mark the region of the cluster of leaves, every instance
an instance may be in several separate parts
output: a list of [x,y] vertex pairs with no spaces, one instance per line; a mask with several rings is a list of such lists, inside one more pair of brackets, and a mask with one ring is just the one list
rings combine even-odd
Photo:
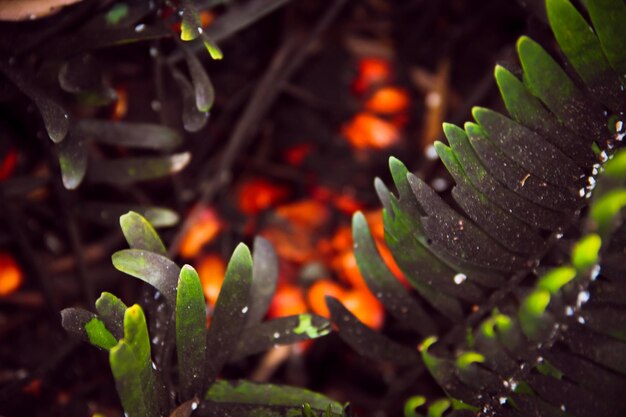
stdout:
[[[167,258],[165,248],[155,231],[145,218],[130,211],[119,220],[130,248],[113,254],[113,264],[117,269],[147,282],[156,289],[160,302],[149,324],[142,308],[137,304],[127,307],[120,299],[109,293],[103,293],[96,303],[97,314],[78,308],[69,308],[62,311],[63,325],[67,331],[109,352],[110,365],[125,412],[129,417],[143,417],[167,415],[188,415],[195,409],[195,415],[289,416],[341,416],[349,413],[345,407],[323,396],[303,389],[244,381],[229,381],[217,379],[225,364],[281,345],[290,344],[323,336],[330,332],[330,323],[322,317],[310,314],[291,316],[262,322],[276,287],[278,274],[276,257],[269,243],[259,237],[254,243],[254,260],[246,246],[241,244],[236,248],[229,263],[223,285],[207,330],[206,304],[198,275],[190,265],[180,268]],[[172,366],[170,355],[176,349],[176,368]],[[177,369],[177,379],[172,382],[171,369]]]
[[[449,144],[436,143],[436,151],[456,183],[447,202],[393,157],[389,164],[399,197],[392,194],[378,178],[374,184],[384,207],[385,240],[418,297],[408,294],[385,265],[374,244],[362,213],[353,217],[354,253],[367,284],[396,320],[422,337],[420,352],[367,329],[336,300],[329,299],[329,309],[342,337],[361,354],[378,359],[417,364],[422,361],[450,399],[431,403],[428,415],[448,415],[565,416],[624,415],[626,381],[624,323],[624,206],[625,152],[615,153],[624,136],[626,33],[621,23],[626,17],[626,5],[620,0],[590,0],[583,2],[594,29],[568,0],[547,0],[546,9],[551,27],[568,64],[565,71],[549,53],[531,39],[522,36],[517,45],[522,70],[495,69],[495,76],[510,117],[482,108],[473,108],[476,123],[466,122],[464,129],[451,125],[443,125]],[[414,408],[427,403],[424,397],[416,397],[408,404],[407,415],[415,415]],[[585,236],[575,244],[570,264],[569,248],[577,236]]]
[[[214,101],[214,88],[197,52],[204,44],[213,59],[220,59],[222,55],[216,42],[229,36],[285,3],[285,0],[264,0],[259,2],[233,3],[205,30],[201,27],[198,10],[214,8],[222,2],[183,0],[176,6],[167,1],[126,0],[119,2],[79,2],[46,20],[4,26],[6,32],[0,48],[0,83],[4,89],[14,87],[30,99],[40,114],[46,131],[57,153],[64,186],[68,189],[75,189],[84,181],[94,184],[125,186],[138,182],[165,177],[179,171],[186,166],[191,157],[189,152],[180,151],[183,131],[196,132],[205,126]],[[181,103],[181,118],[166,125],[108,120],[104,109],[118,99],[105,69],[110,58],[101,52],[105,49],[144,41],[162,82],[170,82],[178,87],[170,92],[156,89],[160,100]],[[174,212],[145,207],[140,209],[157,225],[170,225],[178,219]],[[97,155],[110,153],[107,147],[125,148],[124,153],[132,155],[115,158],[103,158]],[[118,205],[98,208],[118,216],[134,206]],[[106,146],[102,152],[93,152],[93,143]],[[148,155],[132,156],[133,149],[147,151]],[[180,36],[173,28],[179,21],[182,29]],[[174,39],[174,43],[158,42],[163,39]]]

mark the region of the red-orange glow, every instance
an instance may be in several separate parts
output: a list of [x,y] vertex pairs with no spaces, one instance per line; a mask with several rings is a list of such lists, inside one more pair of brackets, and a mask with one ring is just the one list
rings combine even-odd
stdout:
[[285,199],[288,196],[289,192],[285,187],[279,186],[263,179],[253,179],[243,183],[240,187],[238,193],[238,206],[241,211],[246,214],[253,215],[258,213],[272,206],[278,202]]
[[373,210],[365,213],[364,214],[367,222],[369,226],[371,232],[374,238],[379,239],[384,241],[384,225],[383,221],[382,210]]
[[365,104],[365,109],[374,112],[384,114],[391,114],[406,111],[410,102],[409,94],[404,89],[396,87],[390,86],[388,87],[384,87],[377,90],[369,97]]
[[330,313],[327,307],[325,299],[326,296],[331,296],[338,299],[343,299],[345,292],[342,287],[334,282],[327,279],[323,279],[315,282],[307,291],[307,300],[310,307],[313,312],[321,316],[328,318],[330,317]]
[[367,112],[363,112],[356,114],[352,119],[342,126],[342,134],[355,149],[385,149],[399,142],[400,136],[398,129],[393,124]]
[[341,280],[353,287],[362,288],[366,286],[359,269],[352,249],[349,249],[336,256],[332,261],[331,265],[334,271],[336,271]]
[[341,252],[352,249],[352,230],[350,226],[343,226],[338,228],[333,237],[331,241],[332,248],[337,252]]
[[383,241],[376,239],[376,244],[379,251],[383,260],[389,269],[393,274],[405,287],[410,288],[410,284],[401,270],[395,261],[391,252],[387,246]]
[[203,257],[198,265],[197,270],[202,286],[205,297],[209,305],[214,306],[219,295],[224,279],[226,268],[224,260],[218,254],[210,254]]
[[345,214],[350,215],[359,210],[363,208],[362,204],[358,201],[351,195],[342,193],[343,194],[336,194],[336,195],[333,201],[334,204],[337,209]]
[[190,224],[189,228],[186,232],[181,241],[179,253],[183,258],[191,258],[197,255],[204,245],[212,241],[217,235],[221,229],[222,225],[215,211],[210,208],[203,208],[196,217]]
[[292,203],[278,207],[275,211],[276,216],[288,221],[310,228],[314,228],[322,226],[327,221],[330,214],[326,206],[314,200],[302,200],[297,202]]
[[273,318],[282,317],[306,313],[307,311],[307,307],[302,290],[297,286],[289,284],[283,284],[278,286],[277,290],[274,296],[268,312],[269,317]]
[[381,328],[384,320],[384,311],[382,306],[378,300],[366,289],[356,289],[347,292],[341,300],[346,308],[360,320],[369,327],[377,330]]
[[18,290],[23,281],[23,277],[22,270],[11,255],[7,253],[0,253],[0,296],[7,296]]
[[302,165],[307,156],[311,153],[313,149],[313,145],[309,143],[303,143],[287,148],[283,153],[283,159],[289,164],[293,166],[298,166]]
[[0,163],[0,181],[4,180],[10,177],[14,170],[17,164],[18,152],[14,149],[9,149],[9,150]]
[[112,114],[111,119],[116,121],[123,119],[126,115],[128,111],[128,96],[126,88],[122,87],[115,87],[115,91],[117,95],[117,99],[114,105]]
[[391,76],[391,67],[389,61],[379,58],[375,58],[364,58],[359,61],[357,74],[353,82],[352,88],[355,93],[362,94],[369,90],[372,86],[384,83],[390,80]]

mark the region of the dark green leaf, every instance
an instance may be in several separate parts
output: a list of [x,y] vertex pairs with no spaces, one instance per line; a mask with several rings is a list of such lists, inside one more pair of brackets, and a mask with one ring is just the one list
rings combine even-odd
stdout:
[[160,238],[150,223],[141,215],[131,210],[119,218],[121,228],[127,242],[131,249],[140,249],[148,251],[167,257],[167,251]]
[[213,384],[205,395],[205,399],[220,403],[253,404],[267,406],[287,406],[300,409],[304,403],[308,403],[313,409],[320,410],[325,410],[330,404],[332,413],[341,415],[343,412],[343,407],[337,402],[323,395],[305,389],[294,387],[269,384],[259,384],[242,380],[238,381],[219,381]]
[[196,106],[199,111],[208,112],[212,107],[215,97],[215,93],[214,88],[209,77],[198,58],[191,52],[187,48],[183,46],[185,57],[191,78],[195,93]]
[[496,66],[495,75],[502,97],[508,111],[515,120],[538,133],[545,139],[557,147],[579,165],[582,169],[587,169],[594,164],[597,160],[588,140],[576,133],[575,126],[570,126],[573,130],[561,124],[543,105],[538,99],[529,92],[522,82],[506,69],[500,66]]
[[66,137],[58,146],[59,156],[59,160],[61,171],[63,184],[66,189],[74,189],[78,187],[82,181],[86,173],[88,157],[83,138],[73,130]]
[[181,268],[178,286],[176,308],[176,344],[177,348],[180,390],[183,398],[189,398],[202,393],[203,385],[205,380],[206,340],[207,335],[206,322],[206,306],[202,286],[197,273],[191,266],[186,265]]
[[170,304],[174,307],[176,299],[176,290],[180,269],[174,262],[164,256],[144,250],[138,249],[129,249],[119,251],[113,254],[112,259],[113,265],[120,271],[140,279],[145,282],[151,285],[163,294]]
[[59,84],[63,90],[75,94],[80,94],[89,97],[91,103],[98,105],[107,105],[117,98],[116,91],[103,83],[103,77],[100,64],[92,55],[88,54],[74,56],[63,64],[59,72]]
[[473,223],[462,216],[448,206],[432,189],[416,176],[409,174],[407,178],[419,203],[429,216],[422,219],[425,231],[432,240],[432,246],[437,247],[466,262],[491,269],[507,271],[524,266],[524,259],[507,251],[496,243]]
[[585,98],[583,94],[574,84],[564,71],[548,53],[538,44],[527,37],[521,37],[517,44],[517,48],[524,72],[524,82],[532,93],[536,96],[567,126],[576,126],[588,138],[590,146],[593,140],[599,141],[606,132],[604,126],[602,110]]
[[128,185],[136,182],[161,178],[180,171],[186,166],[190,159],[190,153],[181,153],[163,157],[141,158],[127,158],[112,160],[95,160],[90,164],[88,177],[90,181],[97,183]]
[[388,268],[380,255],[371,235],[365,218],[360,211],[353,215],[352,224],[355,257],[362,276],[370,290],[396,319],[419,332],[423,336],[435,333],[435,324],[424,310],[407,292],[398,280]]
[[170,150],[178,146],[182,141],[181,136],[175,131],[167,127],[161,125],[145,123],[134,123],[118,121],[117,122],[95,119],[82,119],[77,124],[75,128],[76,132],[82,137],[86,139],[91,139],[98,142],[113,145],[120,145],[128,147],[145,149],[166,150]]
[[505,187],[491,175],[487,172],[475,153],[466,134],[462,129],[450,124],[444,124],[444,131],[448,140],[464,171],[475,187],[487,196],[493,202],[522,221],[530,225],[548,230],[557,230],[564,222],[563,216],[555,212],[534,204]]
[[475,118],[485,130],[489,137],[497,143],[502,151],[528,171],[528,172],[556,185],[578,189],[584,179],[584,173],[574,162],[552,145],[534,132],[498,113],[485,108],[475,107],[472,112]]
[[103,322],[94,314],[81,308],[68,308],[61,311],[62,325],[66,331],[72,334],[82,340],[90,343],[98,347],[108,350],[118,342],[115,339],[106,328]]
[[371,359],[380,360],[384,360],[400,364],[415,364],[419,362],[419,356],[417,351],[397,343],[385,336],[371,329],[360,321],[336,299],[332,297],[326,297],[326,302],[331,314],[332,321],[339,329],[339,336],[359,354]]
[[610,66],[603,52],[599,41],[594,32],[582,16],[568,0],[548,0],[546,4],[547,12],[551,27],[560,48],[588,88],[602,103],[615,112],[623,108],[623,93],[617,75]]
[[235,250],[228,265],[222,287],[215,308],[207,336],[207,381],[211,384],[235,350],[246,320],[246,314],[249,310],[250,292],[252,281],[252,258],[248,248],[243,244],[239,244]]
[[436,142],[435,147],[439,156],[449,172],[458,184],[452,189],[452,194],[455,200],[473,221],[508,249],[519,253],[530,254],[540,252],[544,246],[544,241],[537,231],[496,206],[483,194],[474,187],[467,177],[452,150],[440,142]]
[[56,143],[60,142],[64,139],[68,132],[70,127],[70,120],[69,113],[58,100],[45,93],[45,91],[42,87],[38,86],[36,81],[30,76],[26,75],[25,70],[6,63],[0,59],[0,71],[26,95],[35,103],[43,119],[45,127],[51,140]]
[[261,322],[267,311],[271,303],[276,287],[278,280],[278,259],[274,250],[270,242],[261,237],[255,237],[253,249],[253,269],[250,301],[246,324],[250,326]]
[[584,198],[577,199],[573,193],[579,193],[579,188],[583,187],[582,181],[575,186],[571,184],[566,188],[552,184],[526,169],[509,157],[489,138],[481,127],[472,123],[466,123],[465,128],[471,145],[485,167],[493,177],[497,178],[511,190],[543,208],[551,209],[543,211],[551,214],[554,219],[563,218],[563,214],[553,212],[556,211],[571,212],[584,204]]
[[196,132],[202,129],[207,122],[209,113],[206,111],[200,111],[196,105],[196,101],[194,88],[184,75],[179,70],[172,70],[172,75],[178,84],[181,95],[182,105],[182,120],[184,129],[189,132]]
[[316,315],[306,314],[302,314],[292,316],[282,317],[248,327],[245,332],[245,336],[239,342],[236,351],[231,359],[232,361],[236,361],[248,356],[260,353],[279,345],[288,345],[301,341],[314,339],[329,334],[331,330],[330,323],[327,319]]
[[586,3],[595,30],[601,43],[604,53],[611,65],[621,77],[623,82],[626,73],[626,54],[623,53],[626,49],[626,34],[623,22],[626,21],[626,5],[620,0],[588,0]]
[[125,312],[127,307],[121,300],[111,293],[103,292],[96,302],[95,304],[99,315],[106,325],[108,330],[119,340],[124,337],[123,321]]

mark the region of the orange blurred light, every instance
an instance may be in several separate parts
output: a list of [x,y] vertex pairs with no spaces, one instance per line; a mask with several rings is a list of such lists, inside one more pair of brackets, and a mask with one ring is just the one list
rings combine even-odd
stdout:
[[115,91],[117,96],[117,99],[114,105],[112,114],[111,119],[117,121],[123,119],[126,115],[128,111],[128,96],[126,88],[117,86],[119,87],[115,87]]
[[302,290],[300,287],[290,284],[282,284],[279,285],[270,305],[268,313],[269,317],[274,318],[302,314],[307,312],[307,307]]
[[4,157],[0,163],[0,181],[4,180],[10,177],[14,170],[17,164],[17,160],[18,154],[16,150],[12,148],[8,150],[7,154]]
[[182,238],[179,250],[179,254],[185,258],[191,258],[197,255],[204,245],[212,241],[218,234],[222,227],[222,225],[215,211],[211,208],[202,208],[190,224],[190,226]]
[[366,289],[356,289],[351,291],[346,292],[345,296],[341,300],[345,307],[361,321],[369,327],[377,330],[381,328],[384,320],[384,311],[380,302]]
[[327,220],[330,214],[327,207],[323,204],[314,200],[303,200],[292,203],[278,207],[275,211],[276,216],[302,226],[310,228],[314,228],[322,226]]
[[37,396],[40,394],[41,390],[42,380],[39,378],[35,378],[22,388],[22,392]]
[[356,115],[349,121],[342,126],[342,134],[355,149],[385,149],[399,142],[400,136],[398,128],[391,123],[367,112],[361,112]]
[[226,265],[223,259],[218,254],[210,254],[203,257],[198,265],[197,270],[202,286],[205,297],[210,306],[214,306],[219,295],[224,279],[226,269]]
[[406,111],[410,102],[409,94],[404,89],[396,87],[383,87],[374,92],[365,103],[365,109],[374,112],[384,114],[391,114]]
[[287,188],[277,185],[263,179],[253,179],[243,183],[240,187],[238,193],[238,206],[241,211],[246,214],[253,215],[258,213],[284,199],[288,196],[289,192]]
[[330,313],[326,304],[325,297],[327,296],[331,296],[338,299],[343,299],[345,292],[342,287],[334,282],[327,279],[323,279],[315,282],[307,291],[307,300],[310,307],[313,312],[321,316],[328,318],[330,317]]
[[341,253],[334,258],[331,265],[341,279],[346,283],[357,288],[364,288],[366,285],[359,270],[353,250],[349,249]]
[[353,82],[352,87],[353,91],[358,94],[362,94],[369,90],[372,86],[384,83],[390,80],[391,76],[391,67],[389,61],[379,58],[370,57],[359,60],[357,74]]
[[23,281],[23,277],[22,270],[11,255],[7,253],[0,253],[0,296],[7,296],[19,289]]

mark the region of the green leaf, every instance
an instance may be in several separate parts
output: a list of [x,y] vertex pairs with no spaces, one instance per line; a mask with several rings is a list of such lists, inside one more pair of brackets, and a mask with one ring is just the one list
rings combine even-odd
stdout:
[[523,301],[518,312],[518,316],[522,330],[531,340],[541,340],[542,332],[547,327],[546,322],[549,317],[546,311],[551,298],[549,290],[539,288],[530,293]]
[[367,357],[371,359],[388,361],[400,364],[415,364],[419,362],[419,356],[416,350],[407,347],[397,343],[385,336],[373,330],[364,324],[347,309],[335,298],[328,296],[326,299],[326,303],[330,312],[332,321],[339,329],[338,335],[360,355]]
[[607,232],[613,220],[616,216],[626,205],[626,189],[616,189],[610,191],[603,195],[592,205],[590,214],[591,218],[596,223],[599,233],[603,235]]
[[128,347],[134,359],[133,367],[141,379],[143,398],[151,415],[161,415],[167,401],[167,397],[165,393],[164,387],[157,373],[152,361],[149,335],[145,316],[140,306],[136,304],[127,309],[124,318],[124,342]]
[[113,254],[112,259],[114,267],[120,271],[140,279],[154,287],[163,294],[170,304],[174,307],[176,299],[176,290],[180,269],[174,262],[164,256],[151,252],[139,249],[128,249],[119,251]]
[[524,72],[524,82],[532,93],[536,96],[567,126],[575,126],[588,138],[590,146],[593,140],[599,139],[605,130],[602,111],[592,104],[574,84],[564,71],[548,53],[538,44],[529,38],[524,36],[519,39],[517,46],[520,59]]
[[223,59],[223,53],[217,44],[212,40],[205,35],[203,37],[203,42],[205,47],[209,53],[212,59],[216,60],[220,60]]
[[236,351],[231,359],[233,361],[239,360],[247,356],[257,354],[268,350],[279,345],[288,345],[301,341],[315,339],[326,335],[331,332],[331,326],[328,320],[320,316],[309,314],[301,314],[292,316],[282,317],[248,327],[245,331],[245,336],[239,342]]
[[129,185],[136,182],[150,180],[164,177],[179,172],[187,165],[191,157],[189,152],[159,157],[129,158],[122,158],[111,160],[94,160],[90,165],[89,173],[88,177],[91,182],[118,185]]
[[119,220],[122,231],[131,249],[140,249],[148,251],[167,257],[167,251],[160,238],[150,223],[141,215],[131,211],[121,216]]
[[310,407],[316,410],[324,410],[330,405],[332,413],[340,415],[344,412],[341,404],[323,395],[305,389],[294,387],[269,384],[260,384],[241,380],[239,381],[219,381],[213,384],[207,392],[204,399],[224,403],[231,403],[285,406],[301,409],[304,403],[308,403]]
[[548,291],[549,294],[554,295],[566,284],[576,277],[576,269],[566,266],[554,268],[541,277],[537,285],[538,288]]
[[250,302],[246,325],[251,326],[261,322],[267,311],[272,301],[278,281],[278,258],[270,242],[261,237],[255,237],[253,249],[253,266]]
[[201,20],[193,0],[181,0],[182,8],[182,12],[181,33],[180,38],[184,41],[190,41],[199,37],[202,32]]
[[372,237],[364,215],[360,212],[356,212],[353,216],[352,223],[354,246],[354,254],[360,271],[363,278],[370,290],[396,319],[416,330],[423,336],[435,333],[435,324],[424,310],[407,292],[399,281],[388,268],[381,256]]
[[422,396],[414,396],[406,400],[404,407],[404,417],[422,417],[422,415],[416,412],[416,408],[420,407],[426,403],[426,398]]
[[66,137],[58,146],[59,158],[59,162],[61,170],[63,186],[67,189],[76,189],[82,181],[85,175],[87,167],[88,155],[84,145],[84,140],[76,132],[72,131]]
[[95,346],[100,347],[106,350],[110,350],[112,348],[117,345],[118,341],[106,328],[104,322],[96,318],[94,318],[85,324],[85,330],[87,333],[89,340],[89,342]]
[[124,338],[124,333],[123,324],[125,312],[127,307],[119,298],[112,294],[107,292],[103,292],[96,302],[95,305],[99,315],[102,319],[111,333],[118,339]]
[[92,313],[83,309],[77,308],[68,308],[61,311],[62,323],[63,328],[69,333],[74,335],[82,340],[90,343],[97,347],[102,348],[107,350],[116,345],[117,341],[106,328],[104,322],[99,317]]
[[245,244],[239,244],[235,250],[227,267],[224,280],[215,308],[207,336],[207,382],[211,384],[235,350],[246,320],[246,314],[249,310],[250,292],[252,281],[252,258],[249,250]]
[[464,352],[457,358],[456,363],[457,367],[461,369],[468,369],[471,364],[476,363],[483,363],[485,360],[485,356],[477,352],[469,351],[471,352]]
[[599,261],[599,252],[602,244],[602,240],[598,234],[590,234],[579,240],[574,246],[572,253],[572,263],[578,271],[584,271],[596,265]]
[[75,130],[80,136],[97,142],[116,146],[120,145],[132,148],[163,150],[172,150],[181,144],[182,140],[181,136],[174,130],[163,125],[144,123],[134,123],[119,121],[114,122],[105,120],[91,119],[81,119],[76,125]]
[[601,43],[605,54],[612,67],[620,74],[622,81],[626,75],[626,54],[623,53],[626,49],[626,29],[623,24],[626,20],[626,7],[622,0],[588,0],[586,3],[590,17]]
[[184,265],[181,269],[178,284],[176,307],[176,344],[177,348],[180,390],[182,398],[190,398],[201,393],[205,379],[206,341],[207,334],[206,325],[206,308],[202,286],[198,274],[190,265]]
[[145,397],[143,392],[144,382],[140,373],[140,365],[131,348],[124,340],[120,340],[118,344],[110,350],[109,359],[112,372],[115,380],[116,386],[125,414],[129,417],[151,417],[150,411],[150,407],[148,403],[149,399]]

